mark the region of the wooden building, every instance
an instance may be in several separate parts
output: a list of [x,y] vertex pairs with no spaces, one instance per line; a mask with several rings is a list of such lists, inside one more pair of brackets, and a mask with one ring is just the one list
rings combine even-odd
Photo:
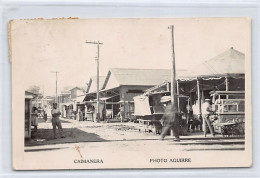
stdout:
[[204,102],[205,98],[210,98],[210,91],[245,91],[245,55],[232,47],[226,51],[211,59],[207,60],[200,64],[194,67],[189,73],[182,77],[177,80],[177,93],[189,95],[191,99],[191,104],[197,103],[199,106],[199,113],[201,113],[201,103]]
[[[217,125],[223,125],[223,122],[231,122],[231,120],[237,120],[240,122],[244,122],[244,107],[244,99],[236,93],[244,93],[245,89],[245,55],[231,47],[230,49],[222,53],[217,56],[202,63],[192,68],[194,69],[183,73],[176,72],[177,76],[176,77],[176,90],[177,96],[189,96],[187,97],[178,97],[178,110],[181,112],[186,112],[186,105],[195,106],[193,112],[193,113],[201,117],[201,106],[207,97],[212,100],[213,104],[219,107],[233,107],[232,102],[236,105],[236,111],[229,112],[228,108],[226,113],[222,113],[221,119],[216,121],[216,125],[215,129],[221,132]],[[170,95],[170,81],[165,81],[158,85],[146,90],[146,93],[134,98],[138,101],[134,104],[141,102],[137,100],[143,100],[148,106],[148,101],[151,108],[147,107],[139,107],[143,109],[136,108],[135,114],[142,117],[154,115],[158,113],[162,114],[163,109],[159,108],[158,102],[162,97]],[[213,103],[216,101],[212,94],[213,93],[222,93],[218,101],[225,101],[230,106],[220,106],[219,103]],[[147,102],[143,99],[147,98]],[[235,97],[241,97],[239,98],[233,98]],[[239,116],[239,119],[235,118]]]
[[33,99],[37,97],[37,95],[33,93],[26,91],[25,92],[25,137],[26,139],[30,139],[31,137],[31,119],[32,107],[32,103]]
[[[140,69],[118,68],[111,68],[108,72],[103,85],[100,85],[100,100],[106,103],[105,106],[106,113],[112,118],[119,117],[123,120],[127,120],[132,119],[134,111],[134,102],[133,97],[134,97],[143,93],[148,89],[165,81],[170,79],[170,69]],[[86,94],[84,101],[95,101],[96,97],[96,92],[91,92]],[[179,73],[184,72],[180,70]]]

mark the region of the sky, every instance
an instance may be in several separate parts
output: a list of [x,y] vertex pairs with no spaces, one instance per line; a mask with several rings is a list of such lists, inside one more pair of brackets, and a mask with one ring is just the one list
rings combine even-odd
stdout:
[[97,55],[97,46],[84,43],[87,41],[99,41],[103,43],[100,47],[100,75],[106,75],[110,68],[124,68],[171,69],[172,51],[171,31],[167,28],[171,25],[174,25],[174,45],[176,65],[176,69],[190,69],[200,63],[216,56],[232,47],[237,50],[246,54],[250,53],[250,47],[251,43],[250,38],[250,21],[246,18],[188,18],[184,19],[105,19],[37,20],[18,20],[13,22],[11,28],[11,37],[13,69],[17,70],[21,76],[20,86],[25,89],[32,85],[37,85],[41,87],[45,95],[55,95],[55,76],[54,71],[58,71],[58,93],[66,86],[85,86],[91,76],[96,75],[96,64],[95,59]]

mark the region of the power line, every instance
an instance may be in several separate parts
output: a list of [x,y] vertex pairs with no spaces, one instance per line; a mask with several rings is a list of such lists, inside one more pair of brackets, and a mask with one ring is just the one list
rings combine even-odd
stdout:
[[57,76],[58,78],[57,74],[60,72],[56,71],[51,71],[51,73],[55,73],[56,75],[56,98],[55,96],[56,103],[58,103],[57,92]]

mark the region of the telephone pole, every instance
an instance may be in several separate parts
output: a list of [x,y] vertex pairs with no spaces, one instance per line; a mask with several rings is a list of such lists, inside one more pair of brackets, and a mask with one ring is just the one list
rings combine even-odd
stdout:
[[174,26],[172,25],[169,27],[167,28],[171,30],[172,42],[172,63],[171,78],[171,101],[172,105],[174,105],[176,109],[176,97],[177,99],[176,94],[176,73],[175,58],[174,43]]
[[87,44],[92,44],[97,45],[97,57],[95,58],[97,63],[97,85],[96,83],[97,87],[97,100],[96,115],[96,122],[99,122],[100,120],[99,105],[99,45],[100,45],[104,44],[99,42],[100,41],[96,42],[86,41]]
[[57,74],[60,72],[56,71],[51,71],[51,73],[55,73],[56,75],[56,93],[55,102],[58,103],[57,92]]

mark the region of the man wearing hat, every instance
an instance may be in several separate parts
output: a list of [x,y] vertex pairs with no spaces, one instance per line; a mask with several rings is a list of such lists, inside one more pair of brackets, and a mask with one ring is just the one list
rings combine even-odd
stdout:
[[165,112],[161,120],[165,123],[165,127],[163,127],[162,132],[160,138],[160,140],[164,140],[164,138],[167,134],[170,129],[172,129],[175,137],[174,141],[178,142],[180,141],[179,134],[179,126],[180,128],[179,121],[177,115],[177,109],[174,105],[170,104],[169,103],[166,107]]
[[57,107],[57,103],[53,103],[53,108],[51,112],[52,116],[52,123],[54,135],[55,140],[57,138],[56,131],[56,126],[57,126],[59,131],[61,135],[61,138],[65,138],[65,136],[63,134],[63,130],[61,124],[61,122],[59,118],[61,114],[60,110]]
[[204,124],[203,123],[204,129],[204,135],[206,138],[207,131],[207,127],[206,127],[208,124],[208,127],[212,136],[214,136],[214,132],[211,126],[209,118],[211,111],[212,111],[210,103],[210,99],[205,99],[205,101],[202,105],[202,106],[201,110]]

